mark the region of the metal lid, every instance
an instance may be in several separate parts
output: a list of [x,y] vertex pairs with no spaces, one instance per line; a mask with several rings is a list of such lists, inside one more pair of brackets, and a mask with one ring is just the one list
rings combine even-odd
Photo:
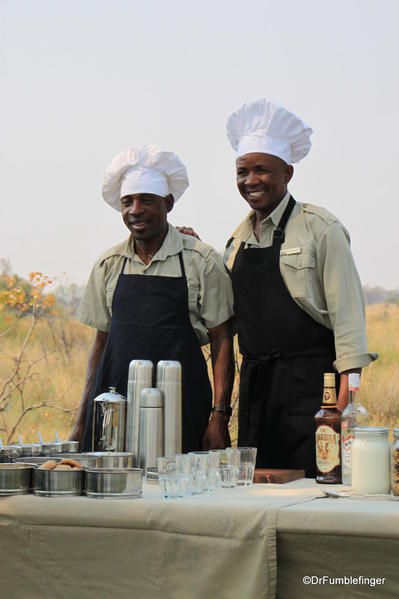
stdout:
[[22,447],[21,447],[17,445],[11,445],[7,446],[2,446],[0,449],[0,455],[7,457],[11,456],[12,457],[17,457],[22,455]]
[[381,427],[363,426],[361,427],[355,427],[354,430],[355,436],[364,436],[369,434],[376,435],[374,434],[381,435],[388,435],[390,430],[386,427]]
[[126,398],[122,395],[116,392],[116,388],[114,387],[109,387],[109,392],[105,392],[94,398],[94,401],[104,401],[120,403],[121,402],[126,402]]
[[161,387],[164,383],[181,383],[181,365],[179,361],[166,360],[158,361],[157,368],[157,387]]
[[140,381],[147,382],[151,383],[152,379],[153,364],[151,360],[146,360],[134,359],[129,363],[128,380]]
[[142,390],[140,398],[140,408],[162,408],[162,396],[159,390],[154,388],[146,388]]

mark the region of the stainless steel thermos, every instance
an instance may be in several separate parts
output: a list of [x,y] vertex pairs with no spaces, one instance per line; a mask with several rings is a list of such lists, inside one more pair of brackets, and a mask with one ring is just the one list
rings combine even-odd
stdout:
[[163,401],[164,443],[164,456],[171,457],[182,452],[182,401],[181,378],[181,365],[179,361],[163,360],[157,363],[157,388],[162,394]]
[[126,431],[125,447],[127,452],[132,452],[137,459],[139,449],[139,433],[140,403],[141,393],[143,389],[152,387],[153,363],[148,360],[143,360],[135,359],[130,362],[128,375],[127,398]]
[[110,387],[109,392],[103,393],[94,399],[92,446],[92,451],[104,451],[117,452],[124,451],[125,443],[125,426],[126,404],[126,398],[118,393],[115,387]]
[[156,469],[157,465],[157,457],[163,456],[163,403],[161,394],[156,388],[146,388],[141,391],[139,417],[139,437],[138,466],[143,469],[145,475],[149,469]]

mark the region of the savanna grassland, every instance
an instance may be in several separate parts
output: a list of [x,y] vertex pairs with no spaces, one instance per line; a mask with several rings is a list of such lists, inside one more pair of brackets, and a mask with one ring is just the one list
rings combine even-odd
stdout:
[[[76,413],[84,380],[89,350],[94,336],[93,330],[77,321],[65,312],[52,310],[33,317],[27,314],[11,322],[5,311],[0,314],[0,436],[4,443],[17,441],[17,433],[21,435],[24,442],[37,441],[39,430],[46,441],[52,439],[56,430],[62,438],[68,438]],[[362,375],[361,390],[362,403],[368,408],[371,418],[370,424],[394,427],[399,425],[399,306],[394,303],[367,306],[367,327],[369,350],[379,353],[379,359],[364,370]],[[233,396],[234,413],[231,424],[232,441],[236,440],[237,376]],[[205,348],[205,355],[209,360],[209,351]]]

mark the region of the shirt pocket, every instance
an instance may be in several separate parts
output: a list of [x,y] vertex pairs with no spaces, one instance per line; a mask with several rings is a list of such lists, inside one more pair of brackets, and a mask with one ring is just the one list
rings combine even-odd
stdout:
[[199,304],[200,296],[200,289],[199,285],[191,284],[192,283],[188,284],[188,298],[189,306],[191,311],[196,308]]
[[314,284],[316,261],[316,249],[313,241],[304,241],[301,245],[301,250],[300,254],[284,255],[280,257],[281,273],[293,298],[308,298],[312,297],[312,291]]

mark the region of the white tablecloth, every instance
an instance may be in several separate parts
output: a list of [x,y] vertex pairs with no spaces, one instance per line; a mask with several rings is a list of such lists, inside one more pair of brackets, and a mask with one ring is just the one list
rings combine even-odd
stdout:
[[[0,498],[0,546],[0,599],[65,599],[118,598],[141,599],[242,599],[320,597],[399,597],[397,566],[399,559],[399,503],[387,499],[323,499],[323,487],[310,480],[304,479],[284,485],[257,485],[251,488],[221,489],[216,494],[172,500],[160,498],[157,486],[145,484],[143,498],[127,500],[97,500],[80,497],[67,499],[43,498],[32,495]],[[387,577],[384,586],[322,584],[305,586],[302,581],[304,575]]]
[[0,499],[0,524],[1,528],[0,561],[2,565],[0,595],[3,599],[68,598],[166,598],[198,599],[267,598],[275,596],[276,580],[276,521],[278,508],[311,499],[320,493],[317,489],[292,483],[288,485],[258,485],[251,488],[223,489],[214,494],[173,500],[160,498],[157,485],[144,485],[143,498],[127,500],[97,500],[80,497],[66,499],[37,497],[32,495],[8,497]]

